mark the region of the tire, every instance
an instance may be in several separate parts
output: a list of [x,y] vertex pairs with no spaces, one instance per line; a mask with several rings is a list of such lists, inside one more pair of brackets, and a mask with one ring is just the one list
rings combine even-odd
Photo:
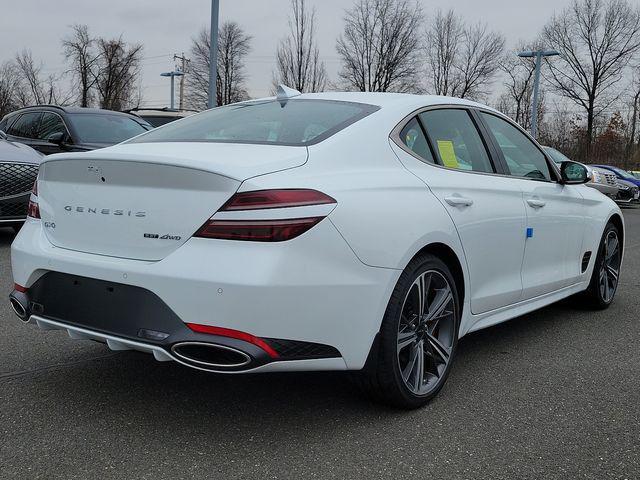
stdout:
[[[381,327],[364,369],[357,374],[356,380],[365,391],[376,400],[399,408],[414,409],[425,405],[440,391],[448,376],[457,348],[460,314],[459,295],[453,275],[445,263],[433,254],[422,254],[412,260],[402,273],[392,294],[384,316]],[[419,316],[421,291],[427,292],[423,316]]]
[[[593,309],[598,310],[606,309],[610,306],[614,299],[618,284],[621,262],[621,248],[619,232],[616,226],[612,223],[608,223],[605,228],[599,246],[591,278],[588,289],[584,293],[582,298],[587,306]],[[603,285],[603,274],[604,278],[605,285]]]

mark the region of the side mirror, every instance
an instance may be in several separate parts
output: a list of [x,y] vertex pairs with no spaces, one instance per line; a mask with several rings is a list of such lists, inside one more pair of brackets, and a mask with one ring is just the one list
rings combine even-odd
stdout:
[[588,171],[586,167],[578,162],[569,161],[565,161],[560,164],[561,179],[563,184],[582,184],[586,183],[590,180],[590,176]]
[[68,139],[66,133],[62,132],[55,132],[48,136],[46,139],[48,142],[56,144],[60,146],[62,146],[67,143]]
[[1,130],[0,131],[0,139],[5,140],[7,139],[7,136],[5,132]]

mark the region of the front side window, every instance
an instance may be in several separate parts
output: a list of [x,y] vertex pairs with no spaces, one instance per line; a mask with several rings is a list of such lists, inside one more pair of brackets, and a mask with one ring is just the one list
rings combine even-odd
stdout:
[[27,138],[36,138],[36,125],[41,115],[39,112],[30,112],[22,115],[11,125],[7,134],[18,137]]
[[61,133],[66,134],[67,132],[66,128],[61,118],[57,114],[45,112],[42,116],[41,120],[39,124],[38,129],[36,136],[39,139],[43,140],[47,140],[54,134]]
[[541,180],[551,180],[551,174],[546,160],[544,155],[527,136],[514,126],[508,122],[494,115],[483,112],[481,114],[498,145],[503,154],[510,175],[527,178]]
[[147,131],[146,128],[135,120],[126,116],[106,114],[94,114],[83,113],[79,114],[69,114],[69,118],[77,134],[79,143],[117,144]]
[[468,112],[462,109],[440,109],[427,111],[419,114],[420,119],[433,146],[435,153],[438,158],[438,163],[446,167],[469,171],[491,173],[495,171],[489,157],[485,146],[475,125]]
[[378,107],[366,104],[338,101],[302,99],[291,99],[285,102],[274,100],[240,103],[212,109],[207,111],[164,126],[132,141],[136,143],[159,142],[197,142],[244,143],[302,146],[314,144],[334,134],[375,111]]
[[545,151],[554,162],[559,165],[563,162],[567,161],[571,161],[570,159],[563,154],[557,150],[551,147],[542,147]]

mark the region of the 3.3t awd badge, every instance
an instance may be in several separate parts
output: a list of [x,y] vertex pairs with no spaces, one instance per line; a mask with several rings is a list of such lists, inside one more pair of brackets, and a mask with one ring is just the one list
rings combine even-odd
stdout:
[[177,241],[181,240],[181,236],[173,235],[166,234],[161,236],[158,234],[148,233],[144,233],[144,238],[154,239],[167,240],[172,240]]

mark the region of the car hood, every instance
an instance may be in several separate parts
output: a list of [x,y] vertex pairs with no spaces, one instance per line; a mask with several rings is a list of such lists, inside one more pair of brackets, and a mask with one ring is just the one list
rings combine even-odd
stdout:
[[5,163],[27,163],[40,164],[43,158],[43,155],[27,145],[15,142],[4,140],[0,140],[0,162]]
[[640,187],[636,182],[633,182],[629,180],[623,179],[617,179],[617,183],[624,185],[631,188],[636,187]]

